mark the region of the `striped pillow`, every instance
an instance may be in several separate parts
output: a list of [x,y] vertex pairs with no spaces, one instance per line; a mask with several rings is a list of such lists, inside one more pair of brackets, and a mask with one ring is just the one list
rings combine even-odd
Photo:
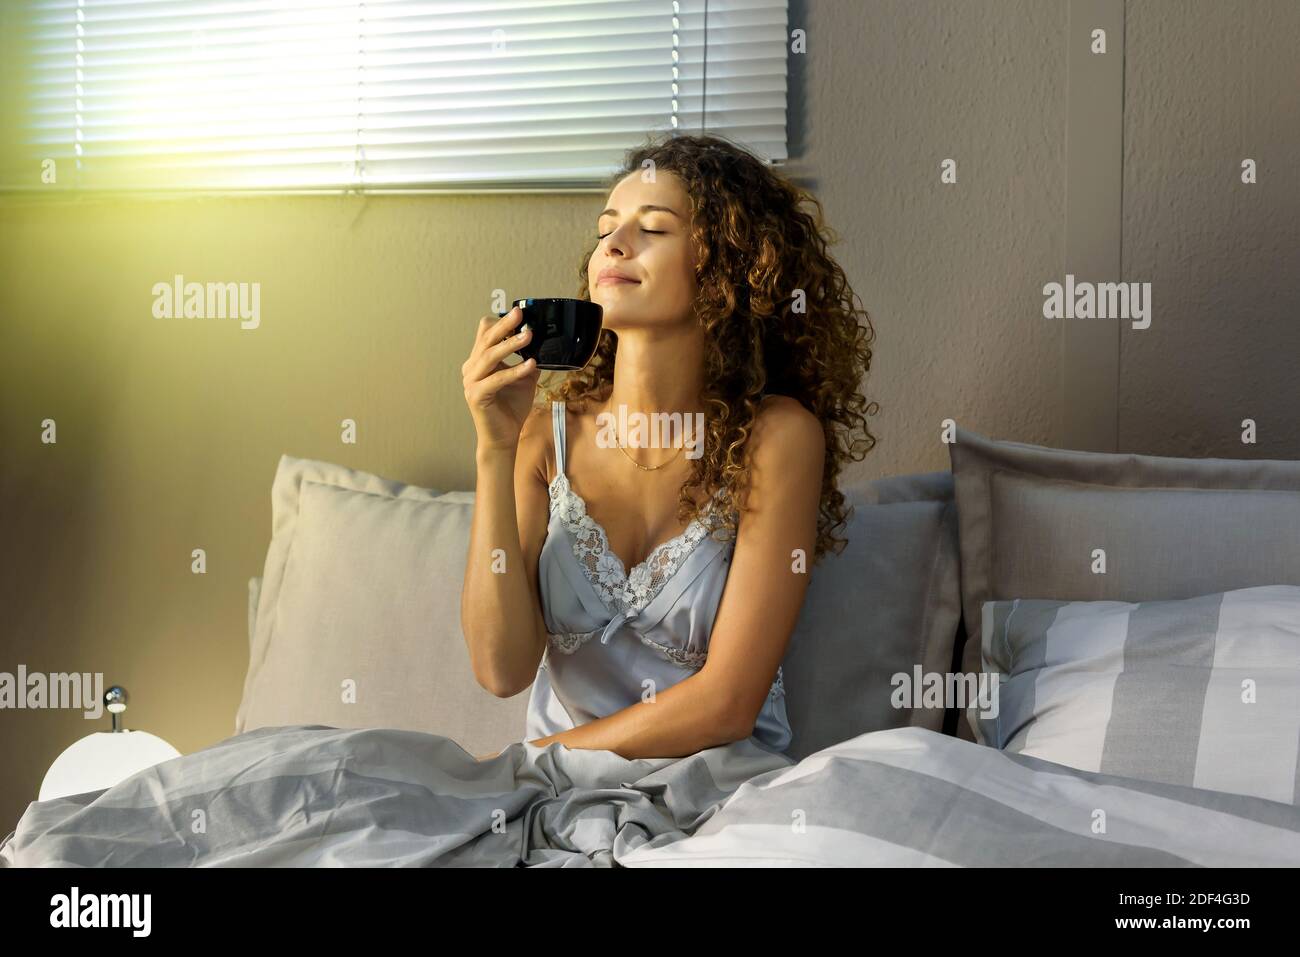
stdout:
[[1272,585],[1221,592],[1183,600],[1151,602],[1016,600],[985,601],[982,606],[982,670],[998,675],[993,707],[971,703],[966,715],[980,743],[1084,770],[1255,796],[1300,805],[1300,586]]

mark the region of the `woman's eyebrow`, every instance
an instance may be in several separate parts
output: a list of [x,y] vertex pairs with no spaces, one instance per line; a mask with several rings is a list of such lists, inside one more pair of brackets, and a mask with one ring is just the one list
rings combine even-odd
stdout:
[[[680,220],[682,217],[679,213],[670,207],[647,204],[639,207],[638,212],[655,211],[660,211],[669,213],[675,216]],[[611,208],[607,208],[598,215],[598,219],[608,215],[618,216],[618,210]]]

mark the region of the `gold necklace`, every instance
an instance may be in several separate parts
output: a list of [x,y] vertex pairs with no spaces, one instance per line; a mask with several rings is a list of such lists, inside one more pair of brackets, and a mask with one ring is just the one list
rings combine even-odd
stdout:
[[[641,470],[646,471],[651,471],[660,469],[671,463],[676,457],[676,453],[663,463],[657,466],[645,466],[640,464],[628,454],[622,440],[618,435],[616,430],[616,436],[619,440],[618,447],[628,459]],[[677,451],[682,451],[680,445]]]
[[658,466],[644,466],[634,460],[621,443],[617,446],[629,460],[640,469],[646,471],[658,470],[671,463],[676,457],[676,453],[662,464]]

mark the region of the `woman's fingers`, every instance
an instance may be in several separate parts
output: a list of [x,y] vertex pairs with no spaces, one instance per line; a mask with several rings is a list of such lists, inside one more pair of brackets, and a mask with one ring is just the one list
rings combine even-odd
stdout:
[[480,339],[484,348],[488,348],[508,338],[513,328],[518,324],[522,317],[522,309],[516,305],[502,317],[484,316],[480,328]]
[[525,345],[531,339],[531,329],[527,328],[517,334],[513,333],[513,325],[518,322],[521,315],[516,307],[482,339],[477,343],[473,352],[462,369],[464,375],[475,380],[485,379],[492,373],[499,370],[503,359]]
[[516,351],[529,341],[531,334],[531,328],[526,328],[520,332],[510,336],[487,351],[485,354],[492,357],[495,361],[499,361]]
[[466,397],[472,401],[483,402],[513,382],[523,379],[537,371],[535,359],[531,358],[511,366],[500,365],[492,374],[467,385],[465,391]]

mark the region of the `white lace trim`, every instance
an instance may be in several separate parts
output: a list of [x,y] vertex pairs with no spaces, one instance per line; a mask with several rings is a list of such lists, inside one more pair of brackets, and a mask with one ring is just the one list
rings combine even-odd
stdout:
[[676,664],[693,670],[697,670],[702,667],[707,657],[707,650],[703,652],[695,652],[659,643],[652,640],[643,635],[638,635],[642,643],[654,649]]
[[[658,546],[628,574],[620,558],[611,550],[603,527],[587,513],[585,501],[571,487],[565,473],[560,472],[548,487],[552,509],[559,507],[561,519],[573,538],[573,551],[588,580],[606,603],[625,613],[638,613],[649,605],[709,531],[700,518],[694,519],[683,532]],[[696,652],[656,642],[638,633],[640,640],[680,666],[696,670],[707,660],[707,651]],[[562,653],[571,655],[592,638],[605,630],[601,627],[585,633],[549,633],[549,645]],[[778,667],[776,679],[771,686],[769,698],[785,695],[782,669]]]
[[579,647],[594,636],[602,632],[604,628],[599,628],[587,633],[548,633],[551,645],[564,654],[572,654],[577,651]]
[[[707,657],[707,652],[695,652],[660,643],[638,634],[642,643],[654,649],[670,660],[684,667],[697,669],[703,665]],[[572,654],[593,637],[602,633],[603,627],[584,633],[548,633],[551,645],[563,654]]]
[[559,509],[561,519],[573,538],[573,551],[591,584],[606,603],[624,612],[639,612],[649,605],[709,531],[697,517],[683,532],[654,548],[647,558],[628,572],[620,558],[610,549],[605,530],[587,512],[584,500],[571,487],[565,474],[560,472],[550,484],[551,507]]
[[[702,652],[693,652],[657,642],[638,634],[642,643],[654,649],[678,665],[693,670],[701,669],[707,658],[707,649]],[[592,631],[584,633],[549,633],[549,645],[564,654],[572,654],[593,637],[601,633],[604,628],[598,628]],[[778,666],[776,677],[769,691],[768,697],[774,699],[785,695],[782,666]]]
[[785,691],[782,667],[778,666],[776,678],[769,691],[769,698],[784,697]]

